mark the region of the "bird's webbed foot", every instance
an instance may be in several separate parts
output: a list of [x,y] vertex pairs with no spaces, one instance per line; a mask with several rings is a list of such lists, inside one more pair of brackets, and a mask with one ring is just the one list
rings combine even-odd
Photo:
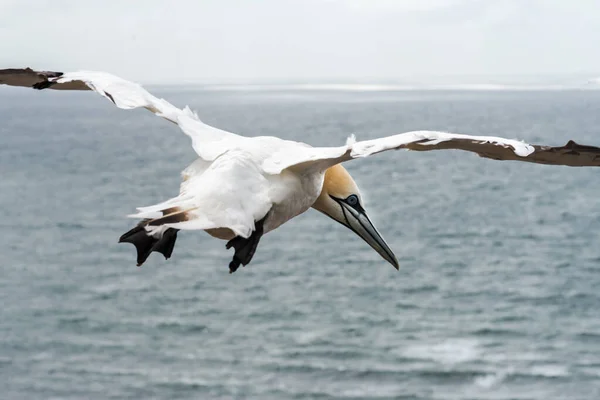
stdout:
[[235,252],[232,260],[229,264],[229,270],[230,274],[235,272],[238,269],[240,265],[245,266],[250,262],[255,252],[261,237],[262,237],[264,231],[263,226],[266,217],[255,223],[255,229],[249,238],[245,238],[237,236],[229,241],[226,245],[226,249],[234,248]]

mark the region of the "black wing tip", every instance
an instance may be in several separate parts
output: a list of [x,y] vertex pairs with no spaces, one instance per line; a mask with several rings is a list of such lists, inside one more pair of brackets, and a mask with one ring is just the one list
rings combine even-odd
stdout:
[[581,145],[577,143],[573,140],[569,140],[565,145],[564,147],[567,148],[572,149],[578,147],[582,146]]
[[573,140],[569,140],[562,148],[559,148],[559,150],[565,150],[563,149],[569,150],[573,152],[588,152],[598,154],[600,153],[600,147],[593,146],[587,145],[583,145],[578,143]]
[[31,87],[37,90],[41,90],[46,89],[50,87],[55,84],[55,82],[51,82],[47,80],[46,80],[39,82],[36,83]]
[[29,86],[39,90],[45,89],[55,84],[49,79],[58,78],[64,75],[64,72],[46,71],[37,71],[29,67],[18,69],[14,68],[4,69],[0,69],[0,83],[17,86]]
[[37,72],[33,71],[38,77],[43,79],[43,80],[33,85],[33,89],[42,90],[48,88],[56,84],[56,82],[48,80],[51,78],[59,78],[65,74],[62,72],[55,72],[47,71]]

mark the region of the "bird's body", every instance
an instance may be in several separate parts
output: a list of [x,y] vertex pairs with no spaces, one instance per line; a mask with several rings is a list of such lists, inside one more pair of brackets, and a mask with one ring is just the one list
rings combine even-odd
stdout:
[[[232,150],[210,162],[198,159],[182,172],[182,180],[179,197],[169,200],[170,207],[180,207],[201,210],[213,221],[217,219],[226,218],[223,222],[215,223],[226,227],[212,227],[204,229],[211,235],[221,239],[229,240],[238,235],[249,236],[248,230],[254,230],[254,222],[266,218],[264,225],[264,233],[268,233],[287,221],[309,209],[314,203],[322,189],[325,170],[308,171],[287,169],[278,174],[266,174],[260,166],[269,155],[269,150],[285,141],[275,138],[256,137],[248,140],[244,149]],[[136,216],[143,218],[153,216],[148,213],[141,213]],[[237,215],[227,214],[233,212],[242,211]],[[188,193],[192,193],[192,199],[188,198]],[[240,225],[234,229],[235,224]]]
[[219,239],[228,240],[227,247],[234,247],[235,253],[229,267],[231,272],[250,262],[262,235],[268,233],[312,207],[351,229],[397,269],[399,262],[367,216],[357,185],[341,163],[354,159],[367,157],[388,150],[403,149],[421,151],[448,149],[456,149],[474,152],[485,158],[571,166],[600,166],[600,148],[579,145],[571,141],[562,147],[538,146],[499,137],[473,136],[432,131],[416,131],[360,142],[351,137],[346,144],[338,147],[313,147],[303,143],[267,136],[248,138],[204,124],[189,108],[179,109],[166,101],[155,97],[136,84],[108,74],[99,72],[77,72],[73,73],[39,72],[28,69],[0,69],[0,84],[30,87],[38,89],[93,90],[123,109],[144,108],[177,125],[190,137],[198,158],[183,171],[180,194],[159,204],[140,208],[131,217],[141,219],[140,223],[121,237],[120,241],[134,243],[140,266],[154,250],[170,258],[179,230],[202,230]]

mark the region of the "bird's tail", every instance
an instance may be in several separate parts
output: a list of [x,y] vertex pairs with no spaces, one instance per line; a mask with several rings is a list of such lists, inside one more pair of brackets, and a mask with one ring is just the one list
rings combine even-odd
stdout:
[[[138,225],[121,236],[118,243],[131,243],[136,247],[137,255],[137,266],[141,266],[149,256],[151,252],[160,252],[167,260],[171,257],[177,237],[178,229],[161,226],[160,220],[165,217],[153,220],[149,219],[142,220]],[[150,225],[157,227],[150,230],[150,231],[145,228]]]

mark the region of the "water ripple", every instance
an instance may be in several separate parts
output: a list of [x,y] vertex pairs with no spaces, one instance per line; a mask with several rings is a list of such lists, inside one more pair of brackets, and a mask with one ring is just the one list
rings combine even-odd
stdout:
[[[171,260],[152,255],[142,269],[135,267],[135,249],[116,243],[133,222],[123,218],[137,207],[158,202],[178,192],[180,170],[195,159],[187,137],[176,128],[143,111],[121,112],[85,93],[35,93],[4,90],[0,92],[0,172],[0,211],[2,270],[0,277],[0,384],[4,398],[118,399],[350,399],[539,400],[600,398],[600,253],[600,210],[596,170],[553,167],[487,160],[462,152],[391,152],[346,164],[361,189],[367,211],[400,259],[401,271],[394,270],[354,234],[316,212],[308,212],[263,238],[252,264],[233,275],[227,273],[231,252],[204,233],[182,232]],[[351,132],[363,140],[419,128],[511,137],[558,146],[568,139],[599,145],[600,92],[367,92],[211,91],[157,87],[157,95],[198,110],[204,120],[228,130],[300,140],[317,145],[340,145]]]

